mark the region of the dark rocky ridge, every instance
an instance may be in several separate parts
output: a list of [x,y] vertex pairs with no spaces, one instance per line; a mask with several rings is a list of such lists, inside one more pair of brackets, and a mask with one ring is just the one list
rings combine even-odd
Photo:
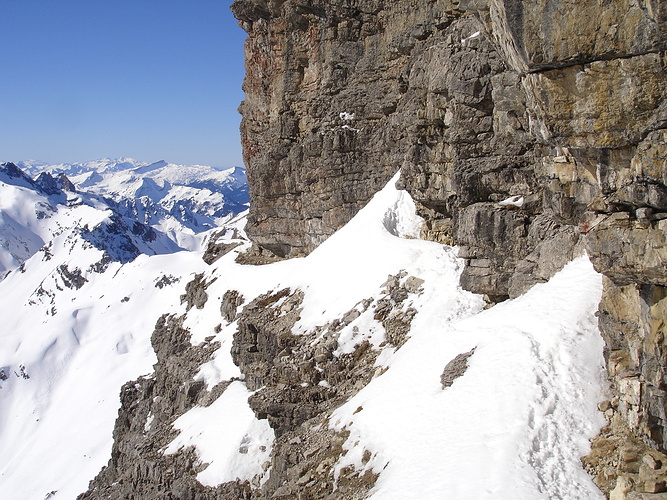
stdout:
[[[171,426],[176,419],[196,405],[209,406],[224,392],[231,381],[224,381],[207,391],[204,381],[194,381],[194,375],[219,347],[219,343],[207,341],[197,346],[191,345],[189,332],[183,327],[184,317],[165,315],[157,322],[151,341],[158,359],[152,375],[126,384],[121,391],[121,407],[115,424],[112,457],[80,499],[230,499],[297,498],[339,500],[362,500],[373,486],[377,476],[370,472],[362,474],[350,467],[343,468],[335,479],[334,468],[342,454],[347,435],[328,428],[328,419],[333,411],[367,384],[379,372],[373,366],[378,353],[365,341],[351,353],[333,357],[338,332],[368,310],[385,326],[390,344],[399,346],[412,318],[409,307],[403,310],[411,295],[421,293],[421,280],[402,273],[388,278],[382,295],[376,300],[366,299],[342,317],[305,335],[293,336],[291,330],[301,311],[302,292],[285,289],[263,294],[247,304],[238,291],[230,290],[221,298],[220,321],[228,324],[239,321],[232,348],[233,361],[241,368],[248,388],[255,391],[248,402],[259,418],[267,418],[275,433],[271,462],[264,465],[271,472],[263,483],[257,476],[251,481],[225,483],[215,488],[202,486],[194,476],[205,468],[191,447],[169,456],[162,452],[178,433]],[[181,298],[187,309],[203,307],[210,299],[205,291],[212,282],[197,274]],[[373,456],[366,449],[366,462]]]
[[[597,270],[605,275],[599,314],[613,396],[600,406],[609,421],[583,462],[601,489],[615,500],[658,499],[667,486],[667,369],[665,337],[667,310],[667,83],[667,3],[658,0],[565,2],[560,0],[428,0],[417,5],[409,0],[235,0],[232,9],[247,33],[242,135],[252,198],[248,233],[255,245],[246,262],[259,262],[307,254],[344,223],[398,170],[402,170],[401,186],[410,192],[425,220],[422,237],[459,246],[467,264],[461,283],[468,289],[488,296],[491,303],[521,294],[537,282],[546,281],[569,260],[587,250]],[[300,294],[287,290],[268,293],[243,306],[243,298],[230,292],[221,303],[221,321],[240,322],[232,353],[251,387],[260,389],[250,401],[257,415],[268,418],[277,433],[270,478],[263,486],[231,483],[216,491],[199,486],[193,475],[198,465],[190,452],[166,458],[156,453],[169,439],[171,421],[194,404],[211,402],[224,387],[209,392],[191,386],[193,373],[213,347],[191,347],[177,317],[160,323],[153,338],[159,360],[154,377],[125,387],[111,463],[92,484],[85,498],[134,498],[152,498],[363,498],[376,478],[342,474],[337,493],[331,493],[330,473],[346,437],[309,430],[368,380],[375,354],[362,346],[348,358],[331,358],[333,337],[323,336],[319,344],[309,345],[322,331],[297,339],[288,334],[300,308]],[[360,311],[372,307],[394,345],[400,345],[412,316],[402,310],[402,297],[418,292],[418,285],[400,276],[389,279],[384,300],[359,304]],[[185,300],[197,307],[208,299],[202,278],[189,285]],[[315,365],[339,384],[328,388],[316,385],[320,372]],[[149,410],[156,417],[150,435],[143,430]],[[333,332],[349,318],[327,327]]]

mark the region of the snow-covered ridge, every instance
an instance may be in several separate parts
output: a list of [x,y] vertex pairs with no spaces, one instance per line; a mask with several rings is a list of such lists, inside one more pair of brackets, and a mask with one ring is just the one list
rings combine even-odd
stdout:
[[[46,219],[60,222],[60,231],[0,284],[0,315],[4,320],[0,349],[0,445],[6,459],[0,466],[0,497],[68,500],[82,492],[109,457],[121,383],[151,372],[155,357],[149,342],[156,318],[166,311],[182,317],[193,345],[208,344],[220,346],[194,377],[209,387],[225,381],[232,382],[213,404],[193,408],[172,423],[148,416],[140,426],[145,431],[162,424],[179,433],[161,453],[172,454],[193,445],[201,462],[193,479],[211,487],[236,478],[266,485],[272,470],[267,461],[281,438],[250,409],[244,373],[234,362],[231,351],[240,320],[221,317],[221,301],[227,291],[237,290],[247,303],[270,291],[293,290],[303,295],[298,317],[288,334],[305,339],[339,320],[364,301],[368,303],[337,330],[333,358],[350,354],[364,342],[377,352],[368,384],[320,421],[319,428],[348,436],[343,445],[345,452],[323,465],[334,496],[349,470],[377,474],[369,499],[435,498],[513,500],[588,500],[602,498],[578,460],[588,449],[588,440],[605,422],[595,403],[605,397],[602,345],[594,315],[600,296],[601,280],[585,256],[573,262],[547,283],[536,286],[523,296],[484,311],[481,297],[462,290],[458,284],[462,265],[455,248],[417,239],[419,221],[408,193],[396,190],[393,181],[348,223],[307,257],[263,266],[241,266],[234,258],[248,246],[246,241],[208,267],[196,251],[143,255],[125,263],[112,260],[82,236],[105,222],[112,241],[114,211],[102,197],[65,192],[48,196],[28,186],[3,185],[19,202],[13,205],[17,228]],[[402,344],[392,343],[378,314],[388,276],[414,283],[401,308],[414,311]],[[194,272],[206,286],[207,301],[189,309],[178,298]],[[57,214],[42,220],[32,216],[38,203],[47,203]],[[233,219],[219,238],[242,234],[242,218]],[[462,356],[464,367],[446,382],[447,367]],[[330,387],[332,379],[321,379],[317,384]],[[166,167],[146,168],[144,173],[156,172]],[[28,182],[17,174],[11,179]]]
[[[361,310],[337,335],[336,357],[351,352],[364,341],[379,351],[371,382],[327,418],[330,428],[348,434],[343,453],[333,470],[334,487],[344,471],[371,472],[380,475],[368,498],[385,499],[424,498],[535,500],[540,499],[587,500],[604,498],[581,465],[580,458],[589,451],[589,440],[605,422],[596,404],[606,396],[601,340],[594,315],[601,292],[601,279],[585,256],[573,262],[547,283],[536,286],[523,296],[484,311],[482,298],[462,290],[457,282],[463,265],[453,248],[414,238],[418,223],[410,196],[393,188],[393,181],[347,224],[307,257],[255,268],[236,264],[229,254],[204,274],[210,297],[222,297],[227,290],[236,290],[249,301],[268,290],[297,290],[304,295],[299,316],[290,333],[304,337],[341,318],[366,299],[373,305],[379,300],[387,276],[408,276],[423,284],[404,307],[416,310],[406,341],[399,349],[390,343],[374,305]],[[181,433],[168,449],[170,454],[180,447],[195,446],[202,461],[209,464],[197,477],[201,483],[213,486],[230,479],[230,454],[238,456],[239,442],[258,422],[250,423],[224,446],[214,423],[234,418],[240,407],[214,405],[189,411],[173,424]],[[202,309],[190,309],[184,324],[191,331],[193,346],[207,340],[221,343],[215,358],[203,365],[197,376],[209,386],[242,376],[229,353],[238,323],[221,321],[218,301],[208,301]],[[465,366],[445,384],[446,367],[463,356]],[[261,472],[263,456],[257,454],[254,472],[243,476],[248,467],[236,470],[246,480]],[[216,451],[210,447],[213,442],[221,443]],[[318,383],[329,387],[327,379]]]

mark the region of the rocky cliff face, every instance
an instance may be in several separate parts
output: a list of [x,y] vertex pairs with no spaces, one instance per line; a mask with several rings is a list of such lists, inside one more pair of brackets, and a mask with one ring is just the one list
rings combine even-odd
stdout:
[[[460,282],[467,289],[485,295],[490,304],[513,297],[548,279],[574,256],[587,251],[597,270],[606,276],[599,316],[613,396],[600,406],[609,420],[584,463],[601,489],[615,500],[656,498],[667,489],[667,347],[664,334],[667,315],[667,3],[657,0],[628,0],[569,2],[557,0],[430,0],[425,2],[368,0],[236,0],[231,8],[247,33],[242,133],[251,197],[248,231],[255,248],[244,260],[258,262],[307,254],[350,218],[400,168],[402,187],[410,192],[425,220],[422,238],[460,246],[467,265]],[[289,332],[299,312],[300,293],[284,289],[257,298],[242,309],[243,297],[224,296],[222,315],[239,324],[232,353],[252,389],[264,388],[250,399],[254,412],[269,419],[277,434],[270,480],[262,486],[234,483],[215,493],[225,498],[262,497],[327,498],[329,472],[345,436],[309,432],[331,409],[364,384],[375,355],[362,347],[348,357],[331,359],[335,341],[319,335],[297,342]],[[211,394],[175,381],[186,380],[205,354],[194,354],[186,368],[177,368],[192,349],[183,347],[171,363],[159,337],[181,332],[177,318],[161,323],[154,338],[159,360],[156,377],[125,388],[112,462],[88,494],[91,499],[120,492],[119,484],[150,483],[170,498],[209,498],[192,478],[174,480],[173,467],[191,468],[193,464],[162,464],[150,454],[168,441],[168,435],[137,455],[124,436],[143,433],[127,414],[153,411],[165,434],[175,415]],[[397,315],[409,287],[401,276],[388,283],[384,321],[390,341],[398,346],[411,314]],[[363,498],[375,478],[349,475],[335,498]],[[315,359],[339,385],[332,389],[316,385],[322,376],[310,360]],[[154,397],[154,392],[169,394],[169,405]],[[194,283],[188,293],[205,289],[205,283]],[[308,380],[307,391],[295,383]]]
[[320,2],[237,0],[232,9],[249,35],[246,47],[247,72],[242,130],[252,194],[250,232],[259,255],[293,256],[307,253],[345,222],[394,171],[402,169],[401,185],[411,193],[426,221],[421,236],[440,242],[458,244],[467,263],[461,285],[496,301],[523,293],[536,282],[545,281],[566,262],[585,249],[606,280],[599,316],[614,396],[605,406],[610,423],[586,462],[602,489],[618,498],[663,490],[665,478],[654,460],[666,462],[667,435],[664,320],[667,273],[667,149],[665,142],[667,123],[667,3],[658,0],[564,2],[557,0],[428,1],[416,7],[413,2],[376,0]]

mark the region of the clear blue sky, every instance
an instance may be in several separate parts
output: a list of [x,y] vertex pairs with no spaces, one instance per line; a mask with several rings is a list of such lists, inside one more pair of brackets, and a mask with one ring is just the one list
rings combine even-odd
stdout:
[[243,43],[245,35],[229,11],[231,0],[0,0],[0,162],[34,159],[51,163],[85,161],[101,158],[126,156],[149,162],[161,159],[182,164],[205,164],[221,167],[242,165],[237,108],[243,98]]

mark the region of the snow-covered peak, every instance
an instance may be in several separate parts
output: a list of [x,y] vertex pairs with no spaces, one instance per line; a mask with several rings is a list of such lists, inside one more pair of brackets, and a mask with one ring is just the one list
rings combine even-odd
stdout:
[[35,185],[32,179],[21,169],[14,163],[9,162],[7,163],[0,164],[0,181],[6,184],[28,188],[34,188]]
[[[203,165],[180,165],[161,160],[151,163],[142,162],[129,158],[118,159],[102,159],[83,163],[61,164],[47,164],[33,161],[19,162],[18,166],[24,169],[27,175],[34,177],[45,172],[53,175],[64,173],[76,185],[91,193],[109,197],[119,202],[125,197],[129,199],[146,196],[157,202],[164,197],[164,193],[160,194],[153,193],[147,186],[157,186],[160,192],[167,184],[169,188],[179,186],[189,187],[198,190],[207,190],[214,193],[221,193],[225,199],[225,206],[221,211],[235,214],[244,210],[249,200],[247,192],[247,181],[244,168],[236,167],[223,170]],[[190,200],[197,201],[195,196]]]
[[[353,354],[364,344],[378,353],[370,382],[331,414],[324,412],[308,423],[321,422],[314,428],[305,424],[295,428],[290,444],[327,425],[345,436],[344,451],[333,468],[334,484],[352,471],[360,477],[379,475],[367,498],[382,500],[421,498],[525,500],[546,499],[599,500],[603,498],[579,461],[588,450],[588,441],[605,422],[596,405],[606,396],[601,340],[596,327],[595,311],[601,294],[601,279],[585,256],[574,261],[547,283],[536,286],[524,296],[485,310],[482,298],[462,290],[458,284],[463,266],[456,249],[414,237],[419,221],[409,194],[395,190],[392,182],[347,224],[306,257],[257,267],[236,265],[232,258],[221,259],[202,276],[210,297],[222,297],[229,290],[235,290],[249,302],[266,291],[293,290],[303,295],[296,321],[289,332],[296,337],[287,354],[301,361],[300,341],[311,346],[332,334],[333,358]],[[261,471],[263,456],[255,454],[255,470],[230,465],[229,454],[238,456],[239,443],[258,423],[252,422],[224,445],[218,423],[238,418],[247,396],[235,406],[219,403],[189,411],[172,424],[180,435],[168,446],[167,453],[193,445],[206,468],[196,476],[200,483],[213,486],[234,477],[250,480]],[[221,325],[219,301],[209,300],[201,309],[191,308],[183,325],[191,331],[193,345],[209,340],[221,346],[213,359],[204,364],[195,378],[212,387],[225,380],[243,378],[230,353],[242,320]],[[404,343],[396,345],[388,335],[386,277],[405,279],[405,304],[397,304],[396,318],[409,311],[411,315]],[[315,361],[318,377],[339,371],[328,371],[327,356]],[[285,394],[307,387],[308,382],[292,386],[282,378]],[[280,316],[291,310],[278,300],[273,306]],[[317,385],[337,389],[337,382],[322,378]],[[281,417],[269,410],[269,420]],[[260,381],[271,386],[270,375]],[[253,396],[260,398],[264,387]],[[274,407],[281,408],[279,396]]]
[[137,174],[143,174],[155,170],[165,167],[169,164],[165,161],[160,159],[160,161],[143,166],[138,167],[133,170]]
[[[0,446],[5,458],[0,465],[0,498],[74,499],[109,458],[113,425],[119,405],[118,393],[123,382],[149,372],[155,360],[149,336],[160,313],[177,308],[184,284],[208,266],[202,259],[202,250],[209,239],[238,246],[243,240],[239,211],[244,210],[247,191],[244,172],[221,172],[209,167],[179,167],[160,161],[149,165],[126,158],[68,165],[47,165],[36,161],[0,164],[0,312]],[[208,184],[204,188],[180,182],[184,180]]]
[[18,166],[31,176],[35,176],[43,172],[57,173],[62,172],[68,175],[77,175],[86,172],[92,171],[115,172],[141,167],[148,164],[131,158],[121,157],[114,159],[104,158],[87,162],[63,163],[55,164],[34,160],[30,160],[17,162]]

